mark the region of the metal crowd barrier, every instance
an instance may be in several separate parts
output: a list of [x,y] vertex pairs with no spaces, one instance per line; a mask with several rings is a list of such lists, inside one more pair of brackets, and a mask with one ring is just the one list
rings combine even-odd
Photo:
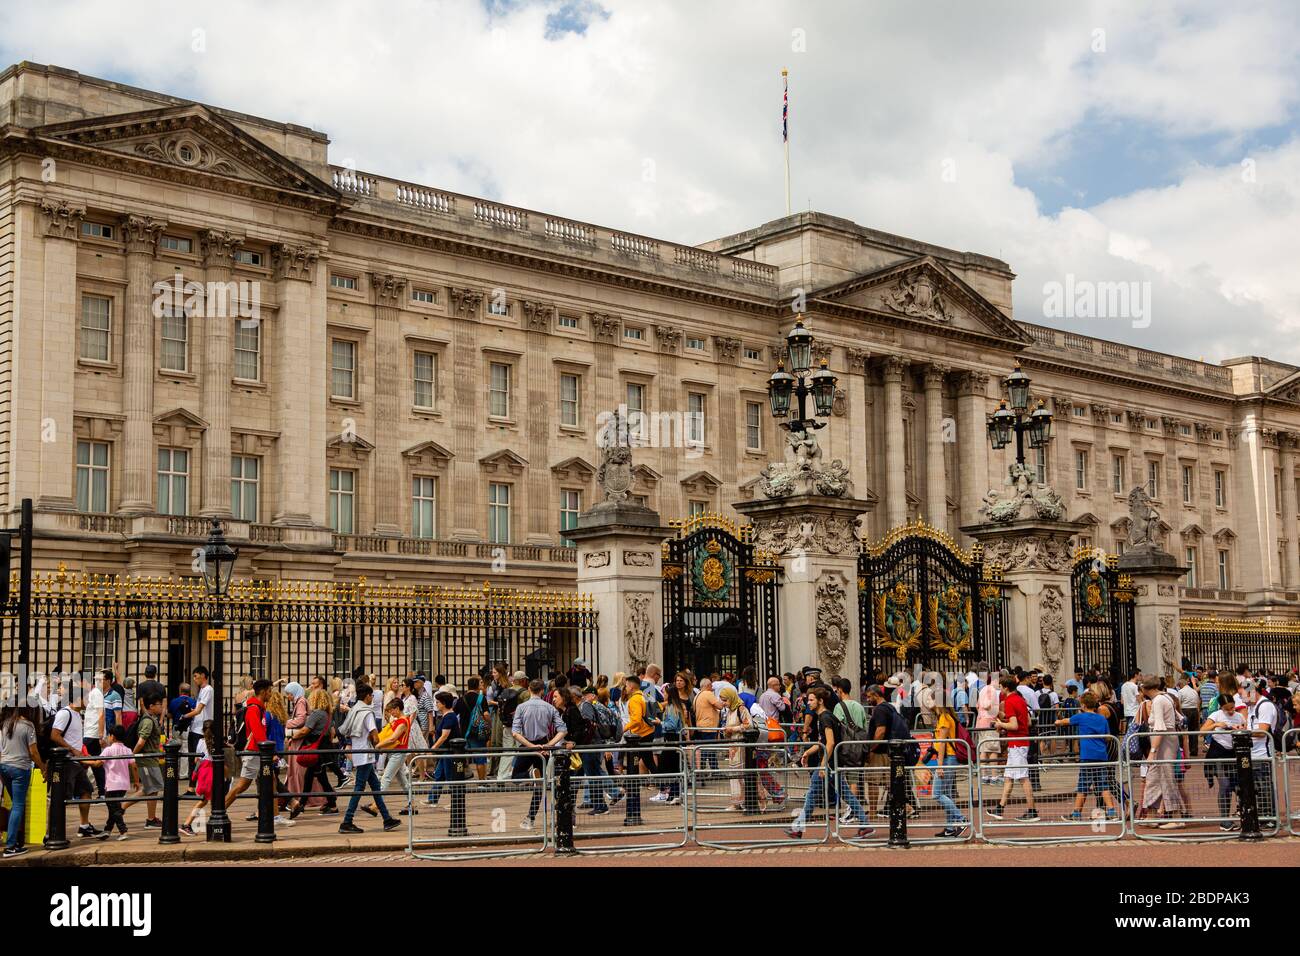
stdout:
[[1250,766],[1256,817],[1254,824],[1259,831],[1276,833],[1280,829],[1271,738],[1266,738],[1267,759],[1250,757],[1250,748],[1241,746],[1246,735],[1232,735],[1233,754],[1216,758],[1188,756],[1191,747],[1183,742],[1194,730],[1184,731],[1135,733],[1125,737],[1125,746],[1132,740],[1148,740],[1149,752],[1143,759],[1126,752],[1124,760],[1131,832],[1141,840],[1234,839],[1248,824],[1240,811],[1233,813],[1233,796],[1241,806],[1245,767]]
[[[1104,745],[1108,759],[1083,761],[1077,754],[1062,753],[1042,760],[1041,745],[1044,738],[1027,735],[1024,739],[1039,743],[1039,762],[1008,767],[1003,741],[986,737],[978,743],[979,763],[976,773],[979,835],[986,843],[1024,845],[1121,840],[1125,833],[1124,802],[1120,784],[1122,759],[1120,739],[1112,735],[1078,735],[1073,738],[1076,742],[1097,741]],[[1029,781],[1037,820],[1022,820],[1029,810],[1022,781]],[[1008,803],[1001,807],[1001,820],[995,814],[1005,793]]]
[[[748,740],[729,741],[726,746],[727,753],[716,769],[702,762],[691,769],[690,825],[699,846],[730,850],[781,845],[814,845],[827,843],[831,832],[830,815],[821,823],[803,817],[801,809],[811,791],[824,808],[826,781],[816,768],[799,763],[811,744],[796,740],[783,742],[754,740],[758,733],[750,732]],[[790,838],[787,830],[799,831],[800,837]]]
[[[975,765],[971,746],[959,738],[937,740],[927,737],[911,741],[918,745],[924,763],[907,766],[901,786],[906,806],[907,843],[920,845],[962,843],[973,839],[975,829],[973,781]],[[861,846],[887,844],[891,837],[889,822],[892,801],[890,751],[908,745],[909,741],[886,741],[864,759],[863,766],[847,766],[841,755],[837,760],[835,774],[848,790],[862,806],[871,833],[862,835],[863,819],[853,812],[852,801],[840,799],[849,806],[842,807],[835,820],[835,836],[841,842]],[[945,744],[957,762],[939,765],[937,758],[926,761],[930,747]],[[851,741],[843,741],[836,746],[838,756],[856,745]],[[917,831],[931,832],[929,836],[918,836]]]
[[[570,760],[570,774],[567,782],[574,805],[571,847],[579,853],[607,853],[671,849],[685,846],[689,838],[690,766],[688,749],[671,745],[621,748],[586,746],[556,752],[556,761]],[[643,770],[643,758],[650,757],[656,772],[609,776],[603,760],[604,754],[614,749],[621,750],[625,769]],[[559,789],[565,784],[560,773],[552,775],[553,801],[557,809],[564,798]],[[599,765],[600,773],[588,773]],[[580,766],[571,766],[575,756]]]
[[1284,744],[1281,756],[1282,772],[1282,786],[1287,816],[1287,831],[1294,836],[1300,836],[1300,755],[1296,752],[1300,744],[1300,728],[1288,730],[1283,738]]

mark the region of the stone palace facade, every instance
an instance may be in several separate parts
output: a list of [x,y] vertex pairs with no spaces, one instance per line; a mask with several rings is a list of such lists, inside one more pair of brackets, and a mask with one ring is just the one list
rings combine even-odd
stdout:
[[1300,369],[1256,356],[1208,364],[1014,320],[1009,264],[873,230],[827,214],[801,213],[698,246],[687,246],[331,165],[324,133],[25,62],[0,73],[0,510],[12,515],[23,497],[35,499],[38,566],[163,576],[187,574],[210,515],[227,518],[243,576],[468,584],[490,577],[519,587],[573,587],[575,564],[563,533],[595,499],[599,413],[623,405],[655,424],[651,444],[636,450],[633,494],[670,520],[756,496],[757,473],[783,451],[764,393],[799,293],[820,354],[840,380],[825,452],[847,462],[857,495],[875,502],[861,529],[869,539],[917,516],[958,536],[1005,474],[1011,453],[990,450],[984,423],[1017,360],[1057,418],[1053,443],[1031,463],[1066,499],[1068,519],[1087,523],[1078,545],[1123,550],[1130,488],[1144,484],[1159,507],[1165,546],[1189,570],[1182,603],[1198,613],[1295,615],[1300,579],[1296,462],[1300,437]]

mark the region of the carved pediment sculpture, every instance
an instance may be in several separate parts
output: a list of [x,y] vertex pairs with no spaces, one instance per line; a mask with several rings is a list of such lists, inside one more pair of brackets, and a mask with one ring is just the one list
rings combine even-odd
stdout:
[[903,314],[946,323],[950,321],[952,316],[943,296],[939,291],[930,275],[921,269],[911,274],[900,277],[895,287],[885,293],[885,301],[890,307]]

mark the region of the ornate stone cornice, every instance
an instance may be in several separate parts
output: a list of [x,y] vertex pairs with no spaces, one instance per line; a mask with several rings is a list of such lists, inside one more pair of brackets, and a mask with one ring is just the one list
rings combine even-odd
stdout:
[[722,360],[733,364],[738,361],[741,345],[741,340],[737,338],[715,335],[713,340],[717,356]]
[[666,325],[654,325],[656,341],[660,352],[674,354],[678,352],[683,334],[681,327]]
[[310,282],[314,279],[315,268],[320,254],[318,249],[312,246],[289,244],[276,244],[271,249],[272,270],[276,280],[294,280]]
[[123,234],[125,250],[128,254],[143,254],[152,256],[156,253],[158,238],[166,224],[161,220],[139,215],[129,214],[120,219],[120,226]]
[[534,300],[521,300],[521,309],[526,330],[534,332],[550,333],[556,310],[553,305]]
[[833,346],[827,343],[815,341],[811,347],[811,351],[814,367],[818,366],[824,359],[829,365],[833,352]]
[[449,298],[453,315],[463,318],[477,318],[479,309],[483,298],[483,293],[478,290],[467,288],[449,288]]
[[44,226],[44,234],[47,238],[68,239],[75,240],[79,237],[82,219],[85,213],[85,207],[73,205],[62,199],[42,198],[39,203]]
[[220,230],[205,230],[200,233],[200,248],[205,268],[230,268],[233,264],[234,255],[244,243],[244,237]]
[[1195,432],[1198,440],[1203,442],[1211,439],[1213,429],[1210,424],[1198,421],[1195,425]]
[[1093,402],[1090,406],[1092,417],[1095,424],[1103,425],[1109,423],[1110,410],[1109,406]]
[[372,294],[374,298],[374,304],[379,307],[394,308],[400,308],[404,300],[404,294],[407,282],[406,278],[392,274],[384,273],[369,273]]
[[619,338],[621,322],[618,316],[605,313],[591,313],[591,324],[593,332],[597,341],[616,343]]

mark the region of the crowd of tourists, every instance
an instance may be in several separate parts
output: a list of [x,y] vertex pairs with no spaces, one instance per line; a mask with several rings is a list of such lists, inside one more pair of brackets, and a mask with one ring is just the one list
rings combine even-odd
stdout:
[[[954,789],[959,764],[995,765],[1003,789],[985,814],[1001,821],[1013,797],[1024,800],[1016,822],[1037,822],[1037,767],[1053,746],[1043,738],[1055,730],[1080,766],[1074,804],[1064,820],[1080,820],[1089,798],[1108,819],[1117,819],[1115,767],[1120,746],[1143,761],[1135,814],[1153,826],[1180,828],[1190,809],[1179,761],[1200,752],[1223,761],[1214,783],[1223,829],[1234,828],[1230,810],[1240,784],[1229,760],[1237,731],[1250,734],[1258,786],[1272,792],[1271,757],[1290,742],[1298,675],[1188,668],[1171,679],[1134,672],[1116,688],[1097,669],[1077,672],[1062,683],[1037,670],[975,671],[943,681],[939,675],[877,672],[859,694],[847,678],[826,679],[815,666],[759,682],[754,671],[664,674],[654,663],[608,678],[580,659],[545,682],[499,663],[453,687],[443,675],[380,679],[359,668],[348,679],[315,675],[304,682],[246,678],[240,683],[228,733],[216,732],[211,674],[200,665],[170,698],[151,664],[138,681],[108,669],[56,688],[39,681],[24,701],[0,709],[0,772],[8,815],[4,856],[25,852],[22,821],[33,772],[45,775],[54,746],[78,757],[66,793],[76,803],[81,839],[128,838],[125,809],[145,803],[144,830],[158,829],[164,739],[183,741],[182,775],[190,808],[180,831],[193,837],[213,795],[213,756],[220,745],[228,784],[224,803],[229,810],[257,779],[259,745],[270,740],[275,754],[276,824],[289,825],[308,810],[340,817],[340,833],[361,833],[357,813],[379,817],[385,830],[399,827],[399,816],[446,809],[456,761],[465,763],[472,780],[514,784],[533,793],[519,827],[536,828],[545,758],[569,748],[580,812],[599,817],[621,807],[624,826],[642,826],[643,802],[678,805],[683,801],[681,756],[729,781],[730,809],[743,809],[739,768],[754,766],[762,807],[784,807],[789,793],[777,766],[807,768],[805,799],[787,833],[797,839],[818,809],[835,810],[863,838],[873,833],[869,818],[890,813],[884,774],[825,774],[828,768],[885,768],[895,750],[914,768],[903,812],[915,817],[918,781],[945,812],[942,836],[959,837],[971,826]],[[90,821],[92,803],[102,803],[107,816],[99,827]]]

